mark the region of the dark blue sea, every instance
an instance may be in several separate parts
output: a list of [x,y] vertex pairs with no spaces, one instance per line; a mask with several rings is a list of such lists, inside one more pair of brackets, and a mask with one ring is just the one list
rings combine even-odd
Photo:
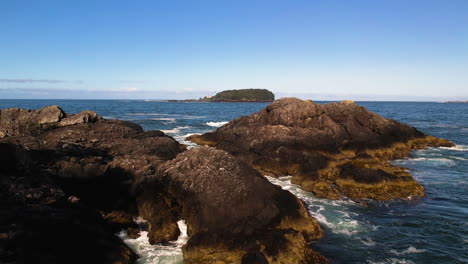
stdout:
[[[317,198],[289,183],[289,176],[268,179],[293,193],[305,201],[311,214],[321,223],[326,232],[324,238],[311,246],[329,259],[331,263],[416,263],[420,264],[431,263],[445,264],[468,263],[468,104],[461,104],[414,102],[357,102],[361,105],[387,118],[391,118],[415,127],[428,134],[450,140],[458,145],[451,148],[434,148],[413,152],[410,158],[394,161],[394,163],[408,168],[419,182],[425,187],[427,196],[417,201],[372,202],[366,205],[357,204],[350,201],[333,201]],[[146,130],[161,129],[184,144],[186,135],[214,130],[229,120],[256,112],[267,105],[263,103],[178,103],[151,101],[113,100],[0,100],[0,109],[11,107],[34,109],[53,104],[59,105],[67,112],[74,113],[84,110],[92,110],[109,119],[122,119],[136,122]],[[168,245],[149,245],[145,233],[138,239],[130,239],[123,234],[118,234],[142,256],[138,263],[181,263],[181,246],[188,239],[184,233],[178,241]],[[181,220],[180,228],[186,228]]]

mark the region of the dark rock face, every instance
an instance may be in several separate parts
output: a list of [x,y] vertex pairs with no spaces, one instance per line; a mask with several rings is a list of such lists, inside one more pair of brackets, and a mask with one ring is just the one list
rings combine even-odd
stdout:
[[423,189],[403,168],[392,166],[388,160],[407,156],[411,150],[434,146],[453,146],[451,142],[426,135],[414,128],[380,116],[350,101],[322,105],[294,98],[283,98],[273,103],[257,113],[236,119],[213,132],[191,137],[192,141],[199,144],[213,146],[227,151],[245,160],[262,173],[272,175],[292,175],[294,183],[300,184],[302,188],[323,197],[336,199],[344,195],[354,199],[366,198],[383,199],[405,198],[424,195]]
[[[302,202],[290,193],[270,183],[251,167],[226,152],[209,148],[199,148],[180,153],[177,158],[161,165],[156,176],[147,178],[140,183],[140,191],[148,193],[160,192],[165,197],[167,206],[186,221],[190,238],[183,248],[185,263],[252,263],[325,263],[325,259],[309,248],[307,242],[321,238],[322,232],[317,222],[309,216]],[[168,224],[161,224],[165,229]],[[160,186],[166,186],[162,191]]]
[[[23,165],[33,164],[27,151],[17,145],[0,143],[0,153],[11,153],[7,160],[3,154],[0,158],[0,208],[0,263],[7,263],[133,263],[138,256],[120,240],[116,236],[96,211],[73,199],[68,199],[61,187],[55,183],[51,177],[43,173],[35,174],[30,172],[31,167]],[[10,163],[14,166],[3,166]],[[14,152],[18,155],[10,155]]]
[[138,226],[132,221],[138,214],[138,206],[136,198],[132,194],[133,184],[139,177],[154,174],[158,165],[174,157],[185,148],[160,131],[145,131],[138,125],[128,122],[113,120],[104,120],[93,112],[85,111],[75,115],[68,115],[55,105],[34,111],[19,109],[7,109],[1,111],[0,142],[0,177],[1,198],[0,213],[2,220],[0,224],[0,262],[37,263],[133,263],[138,256],[113,234],[125,228],[136,236]]

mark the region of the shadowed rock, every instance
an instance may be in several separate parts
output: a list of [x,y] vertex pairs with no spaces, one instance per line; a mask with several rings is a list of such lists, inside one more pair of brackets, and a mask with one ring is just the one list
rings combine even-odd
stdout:
[[33,173],[32,160],[29,152],[20,146],[12,144],[0,143],[0,215],[0,263],[110,263],[132,263],[137,259],[137,255],[118,238],[114,234],[114,232],[95,210],[81,203],[76,199],[69,199],[61,187],[48,175],[44,173]]
[[[104,120],[93,112],[85,111],[75,115],[65,114],[59,107],[53,106],[34,111],[19,109],[7,109],[1,111],[1,124],[0,129],[3,133],[0,142],[0,185],[2,192],[1,217],[5,222],[0,223],[0,234],[19,234],[13,236],[7,235],[1,242],[1,260],[7,262],[33,263],[133,263],[138,256],[113,234],[125,228],[137,236],[137,226],[132,219],[138,215],[139,205],[131,192],[135,180],[155,173],[157,165],[174,158],[184,147],[160,131],[145,131],[139,126],[129,122],[113,120]],[[152,207],[156,212],[160,209]],[[150,235],[154,228],[150,227]]]
[[309,215],[302,202],[290,193],[272,184],[252,168],[226,152],[209,148],[201,148],[188,150],[178,155],[176,159],[166,162],[159,167],[159,173],[142,181],[138,189],[144,193],[160,193],[169,201],[167,205],[186,222],[190,238],[183,250],[185,263],[260,263],[266,260],[270,263],[325,263],[325,259],[313,251],[306,243],[321,238],[322,232],[317,222]]
[[426,135],[416,129],[393,120],[384,118],[350,101],[344,101],[340,103],[319,104],[294,98],[284,98],[276,101],[257,113],[235,119],[213,132],[193,136],[189,139],[201,145],[209,145],[226,151],[246,161],[262,173],[275,176],[284,175],[293,175],[292,182],[300,185],[304,190],[311,191],[321,197],[337,199],[344,195],[354,199],[366,198],[381,199],[407,198],[424,195],[423,189],[404,168],[393,166],[387,160],[408,156],[411,150],[424,148],[430,146],[454,146],[451,142]]

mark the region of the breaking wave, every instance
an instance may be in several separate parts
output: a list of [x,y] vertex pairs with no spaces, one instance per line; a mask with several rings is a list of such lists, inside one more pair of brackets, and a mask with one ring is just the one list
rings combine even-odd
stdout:
[[177,222],[177,223],[181,233],[177,240],[163,245],[162,244],[152,245],[149,243],[148,236],[148,232],[144,231],[140,232],[140,237],[133,239],[129,238],[126,231],[122,231],[116,235],[121,238],[124,242],[140,256],[136,263],[139,264],[179,264],[183,262],[182,247],[188,240],[187,231],[187,227],[183,219]]
[[220,127],[228,123],[228,121],[222,121],[220,122],[207,122],[206,125],[213,127]]

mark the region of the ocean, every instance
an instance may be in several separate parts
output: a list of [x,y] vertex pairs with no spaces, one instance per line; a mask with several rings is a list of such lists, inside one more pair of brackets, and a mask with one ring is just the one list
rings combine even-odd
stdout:
[[[321,224],[325,231],[325,237],[311,246],[317,251],[328,258],[331,263],[341,264],[384,263],[432,263],[445,264],[468,263],[468,104],[459,104],[420,102],[356,102],[387,118],[391,118],[415,127],[428,134],[450,140],[455,143],[456,147],[446,148],[433,148],[413,152],[408,159],[394,160],[394,164],[407,167],[418,181],[425,187],[427,197],[414,201],[370,202],[364,205],[347,200],[335,201],[317,198],[290,183],[288,175],[278,178],[267,177],[272,182],[291,192],[305,201],[310,212]],[[191,147],[196,147],[184,139],[189,135],[211,131],[237,117],[254,113],[265,107],[267,103],[181,103],[135,100],[0,100],[0,109],[11,107],[35,109],[54,104],[63,108],[66,112],[75,113],[84,110],[92,110],[107,119],[120,119],[127,120],[140,124],[145,130],[161,130]],[[128,238],[125,233],[116,234],[140,254],[139,263],[182,263],[181,247],[188,239],[183,221],[179,221],[179,226],[183,232],[177,241],[164,245],[150,245],[144,232],[141,237],[134,239]]]

